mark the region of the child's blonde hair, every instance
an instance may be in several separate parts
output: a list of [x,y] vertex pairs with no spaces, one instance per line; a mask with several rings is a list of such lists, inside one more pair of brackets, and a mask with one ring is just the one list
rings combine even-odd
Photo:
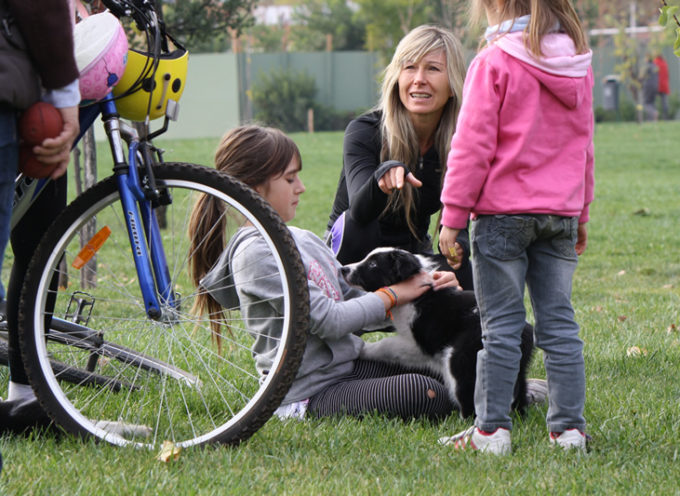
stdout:
[[496,11],[500,21],[508,20],[527,15],[531,15],[530,23],[525,31],[525,42],[530,52],[537,57],[542,56],[541,43],[543,36],[553,31],[555,25],[559,22],[560,30],[570,36],[573,41],[578,54],[586,53],[589,49],[588,41],[581,22],[575,10],[571,0],[501,0],[502,7],[498,8],[498,0],[473,0],[471,4],[471,23],[478,25],[485,19],[485,8]]
[[[252,125],[245,125],[230,130],[223,136],[215,154],[215,165],[217,169],[226,173],[253,188],[266,184],[270,179],[282,175],[294,157],[301,164],[300,152],[294,141],[278,129]],[[188,229],[192,240],[190,248],[191,257],[189,269],[192,280],[198,291],[192,312],[199,315],[205,312],[211,317],[211,328],[219,350],[221,350],[221,328],[224,321],[224,308],[206,292],[200,288],[200,282],[217,261],[226,246],[224,206],[212,196],[204,195],[197,200],[193,208]]]

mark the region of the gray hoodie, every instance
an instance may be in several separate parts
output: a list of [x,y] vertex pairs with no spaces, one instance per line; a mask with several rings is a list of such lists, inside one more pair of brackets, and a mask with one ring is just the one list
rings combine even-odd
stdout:
[[[332,252],[319,237],[308,231],[293,227],[288,227],[300,252],[307,276],[310,295],[310,326],[306,348],[298,374],[282,404],[286,404],[307,399],[352,371],[364,341],[352,333],[361,329],[378,328],[389,325],[382,300],[376,295],[349,286],[339,274],[340,265]],[[277,349],[281,328],[282,302],[282,288],[276,275],[278,271],[268,245],[253,227],[247,227],[239,230],[231,239],[216,265],[200,283],[225,308],[239,308],[254,340],[252,350],[258,372],[264,375],[270,368]]]

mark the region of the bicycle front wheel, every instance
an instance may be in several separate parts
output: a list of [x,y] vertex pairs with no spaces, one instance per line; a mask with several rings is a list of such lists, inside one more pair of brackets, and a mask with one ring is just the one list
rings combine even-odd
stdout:
[[[271,416],[287,392],[299,365],[304,349],[309,316],[309,298],[304,268],[292,237],[278,215],[252,190],[216,170],[190,164],[168,163],[154,167],[154,173],[165,202],[161,235],[172,286],[171,301],[164,300],[163,317],[150,320],[140,291],[126,223],[115,179],[107,178],[74,200],[61,214],[43,238],[33,258],[23,287],[19,319],[22,352],[29,379],[43,407],[58,424],[71,433],[99,438],[114,444],[155,447],[168,440],[181,447],[216,442],[235,444],[251,437]],[[226,309],[228,331],[222,333],[220,349],[216,346],[209,315],[196,315],[192,308],[199,291],[189,276],[192,253],[188,223],[196,200],[208,194],[220,207],[225,241],[244,225],[254,226],[270,248],[278,271],[269,275],[283,287],[283,311],[276,324],[283,329],[272,368],[266,376],[257,373],[252,353],[253,333],[237,307]],[[109,381],[62,381],[66,373],[76,369]],[[80,268],[74,261],[89,249],[97,254]],[[109,233],[97,251],[93,233]]]

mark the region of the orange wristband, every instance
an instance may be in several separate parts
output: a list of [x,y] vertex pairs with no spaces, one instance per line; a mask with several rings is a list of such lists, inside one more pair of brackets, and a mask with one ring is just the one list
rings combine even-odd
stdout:
[[391,309],[392,308],[397,305],[398,298],[396,292],[392,288],[384,286],[375,291],[387,295],[390,301],[390,308],[387,309],[386,314],[387,317],[392,318]]

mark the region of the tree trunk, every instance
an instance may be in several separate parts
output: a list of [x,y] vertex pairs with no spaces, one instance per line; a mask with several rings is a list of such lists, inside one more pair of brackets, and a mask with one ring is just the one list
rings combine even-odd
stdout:
[[[78,194],[95,184],[97,176],[96,157],[96,148],[94,132],[94,127],[90,127],[85,133],[82,138],[83,154],[83,175],[82,186],[80,182],[80,171],[78,171],[77,178],[77,192]],[[97,268],[95,255],[80,272],[81,284],[83,288],[92,288],[96,287],[96,276]],[[94,219],[84,226],[80,234],[80,240],[81,248],[87,244],[97,232],[97,226]]]

